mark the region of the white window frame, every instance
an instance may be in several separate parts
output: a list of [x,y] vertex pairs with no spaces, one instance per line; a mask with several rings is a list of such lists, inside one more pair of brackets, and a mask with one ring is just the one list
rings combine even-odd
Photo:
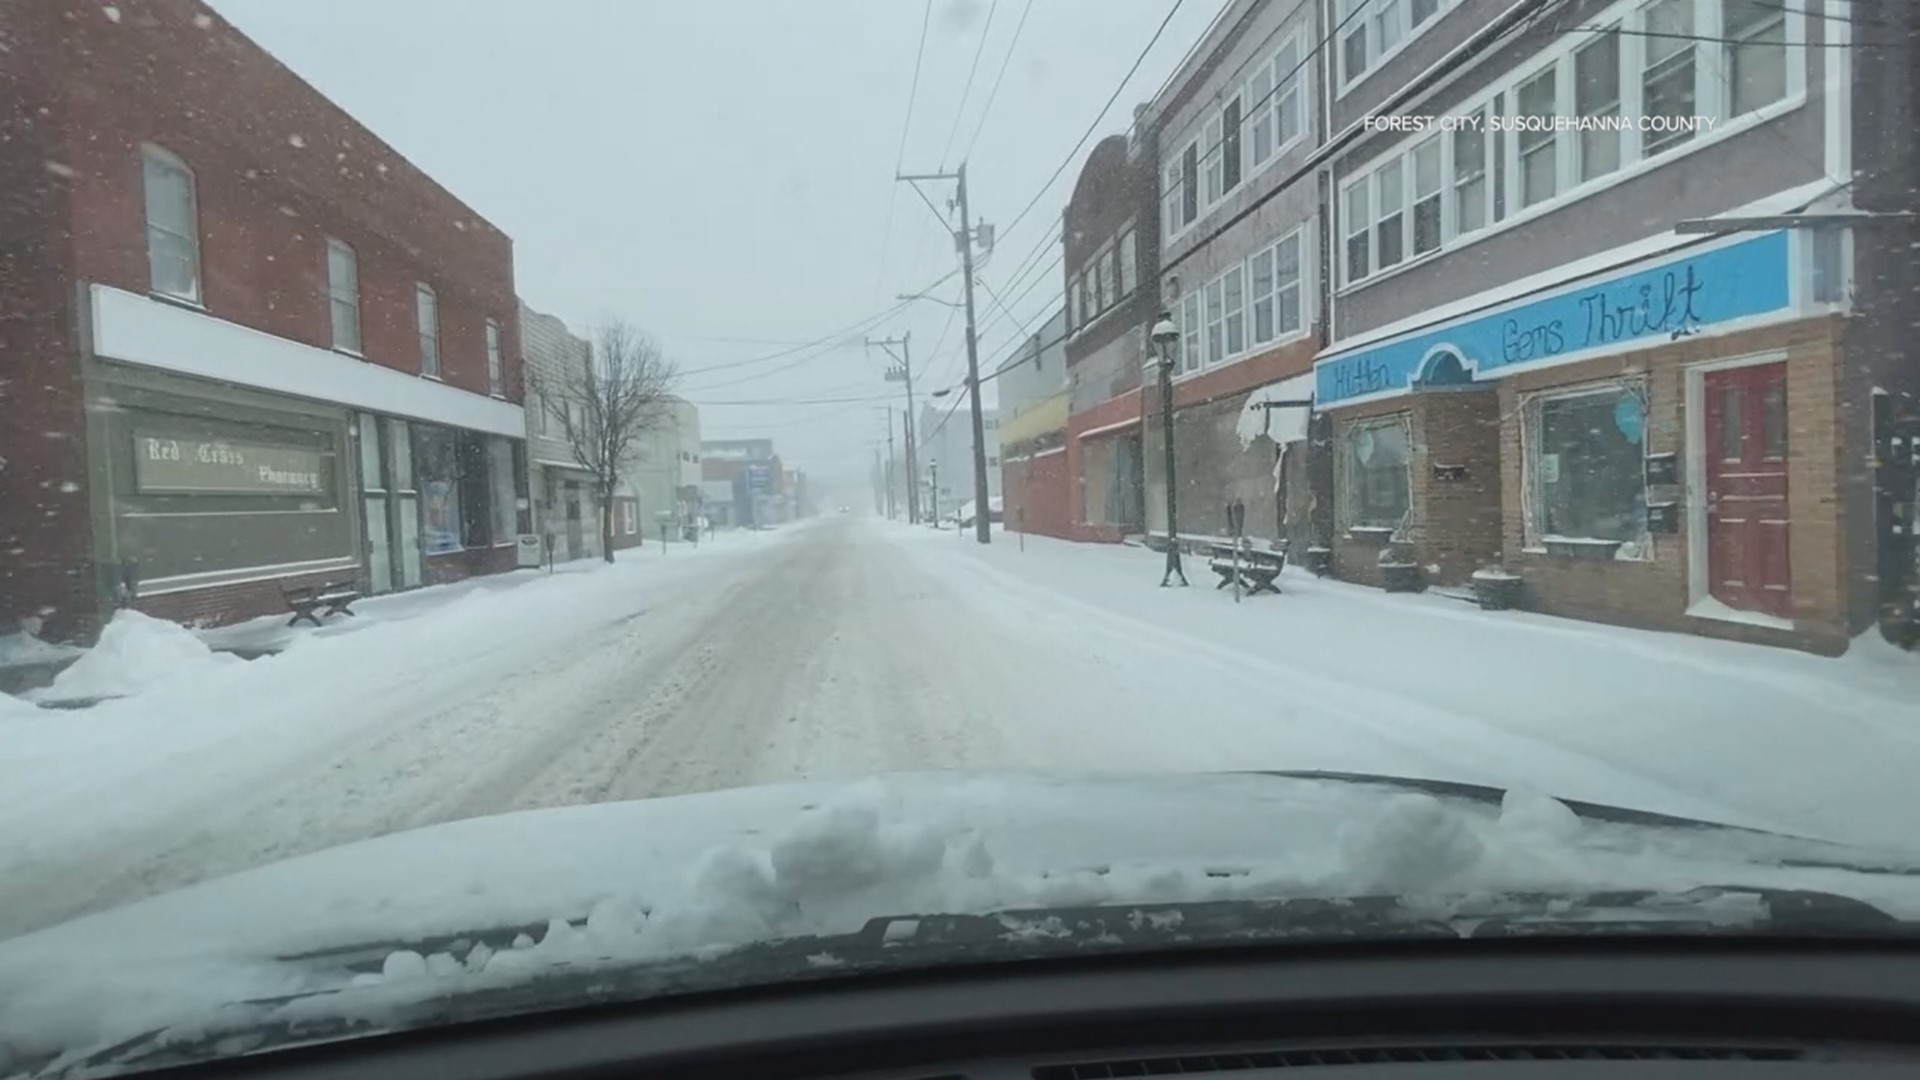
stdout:
[[[1285,34],[1278,46],[1249,67],[1250,74],[1223,90],[1220,103],[1197,119],[1199,132],[1179,145],[1180,149],[1166,160],[1162,169],[1162,214],[1169,242],[1195,226],[1254,176],[1275,163],[1307,135],[1305,110],[1311,67],[1300,62],[1304,30],[1297,27]],[[1188,151],[1196,155],[1194,214],[1189,218],[1182,214],[1185,194],[1181,180]],[[1240,103],[1241,118],[1233,130],[1236,137],[1229,141],[1226,111],[1235,100]],[[1226,157],[1230,149],[1239,153],[1238,178],[1227,184]],[[1256,130],[1264,131],[1269,150],[1264,158],[1255,158]],[[1265,93],[1258,88],[1263,77],[1269,85]],[[1291,127],[1292,135],[1283,137],[1284,128]],[[1281,61],[1286,60],[1284,78]]]
[[[1334,10],[1338,42],[1330,60],[1335,70],[1336,98],[1343,97],[1355,87],[1395,58],[1415,40],[1441,22],[1461,0],[1438,0],[1435,13],[1418,25],[1410,25],[1412,14],[1411,0],[1341,0]],[[1365,63],[1359,72],[1348,71],[1346,41],[1357,34],[1365,36]],[[1399,35],[1392,45],[1384,49],[1380,48],[1380,30],[1383,25],[1392,25]],[[1356,15],[1352,14],[1355,8],[1363,9]]]
[[[1545,551],[1543,490],[1540,482],[1538,460],[1541,449],[1541,430],[1545,405],[1553,402],[1603,395],[1616,396],[1623,393],[1637,395],[1644,411],[1649,409],[1650,386],[1646,377],[1641,375],[1585,383],[1524,395],[1519,402],[1520,418],[1523,539],[1524,549],[1535,553]],[[1643,516],[1636,540],[1619,542],[1634,545],[1633,557],[1644,559],[1650,556],[1650,534]],[[1641,442],[1643,456],[1646,451],[1647,433],[1643,428]],[[1575,539],[1601,539],[1595,538],[1571,537]]]
[[[1444,242],[1446,208],[1449,185],[1445,168],[1445,133],[1435,133],[1410,149],[1405,157],[1408,204],[1406,257],[1413,259],[1438,251]],[[1436,205],[1434,245],[1422,251],[1419,245],[1419,207],[1430,200]],[[1420,179],[1420,155],[1430,149],[1435,171],[1435,186],[1423,195]]]
[[[1588,180],[1578,179],[1578,132],[1566,131],[1556,135],[1556,194],[1531,206],[1522,207],[1518,132],[1485,133],[1481,149],[1487,156],[1481,227],[1462,233],[1459,229],[1457,139],[1444,141],[1442,169],[1449,193],[1443,204],[1442,242],[1437,252],[1445,253],[1529,221],[1678,160],[1807,105],[1805,13],[1791,6],[1786,13],[1787,96],[1738,116],[1725,115],[1727,45],[1713,41],[1695,41],[1696,100],[1703,114],[1720,118],[1713,126],[1650,157],[1642,152],[1643,139],[1638,131],[1623,132],[1619,167]],[[1337,193],[1340,280],[1335,293],[1362,287],[1420,262],[1434,254],[1413,255],[1410,237],[1404,246],[1409,255],[1395,266],[1381,269],[1375,228],[1380,208],[1370,186],[1367,196],[1367,273],[1354,277],[1347,241],[1360,233],[1361,224],[1352,220],[1350,191],[1367,183],[1393,158],[1406,158],[1430,133],[1414,133],[1371,158],[1355,160],[1343,169]],[[1600,34],[1564,35],[1456,107],[1448,115],[1492,114],[1497,100],[1503,117],[1517,115],[1517,87],[1551,66],[1556,72],[1556,110],[1571,110],[1574,100],[1574,55]],[[1635,117],[1644,114],[1641,77],[1645,56],[1645,13],[1649,0],[1624,0],[1581,21],[1592,26],[1619,26],[1620,116]],[[1694,0],[1696,37],[1719,37],[1722,0]],[[1496,217],[1495,178],[1506,193],[1504,213]]]
[[543,396],[539,392],[530,390],[525,395],[525,408],[529,423],[530,433],[536,436],[546,436],[549,432],[549,423],[548,406]]
[[504,366],[502,352],[502,328],[496,320],[488,319],[485,325],[487,360],[490,397],[504,397]]
[[[148,264],[150,294],[198,305],[203,302],[204,282],[196,176],[193,169],[179,156],[158,145],[147,144],[141,150],[143,234]],[[148,184],[149,170],[162,170],[178,174],[183,179],[187,198],[185,214],[190,232],[183,233],[168,223],[156,221],[151,207],[152,197]],[[156,259],[155,233],[183,244],[190,263],[191,279],[187,292],[178,292],[162,288],[153,267]]]
[[1112,248],[1104,248],[1094,257],[1092,269],[1093,279],[1094,315],[1096,319],[1110,308],[1113,302],[1113,294],[1110,267]]
[[1202,198],[1199,209],[1203,213],[1219,203],[1227,194],[1224,184],[1224,164],[1222,114],[1217,110],[1210,113],[1202,127],[1202,147],[1205,153],[1201,162],[1202,186]]
[[637,501],[627,496],[620,499],[622,525],[624,534],[633,535],[639,531],[639,519]]
[[1129,226],[1122,233],[1117,245],[1117,262],[1119,278],[1118,284],[1119,296],[1123,298],[1131,296],[1138,286],[1138,259],[1137,234],[1134,227]]
[[[1386,415],[1356,420],[1344,426],[1335,444],[1335,463],[1338,476],[1336,505],[1337,527],[1342,531],[1357,529],[1391,529],[1397,535],[1404,530],[1415,511],[1415,505],[1411,490],[1414,467],[1414,447],[1411,432],[1411,415],[1405,411]],[[1355,503],[1359,485],[1351,478],[1357,463],[1351,458],[1350,447],[1357,434],[1364,430],[1379,430],[1387,428],[1397,429],[1406,445],[1405,478],[1406,509],[1400,519],[1392,523],[1359,520]]]
[[1186,293],[1181,302],[1182,337],[1181,374],[1191,374],[1204,369],[1203,314],[1201,304],[1201,290],[1195,289]]
[[[332,349],[358,357],[362,355],[364,337],[361,314],[356,251],[351,245],[329,236],[326,241],[326,292]],[[342,307],[351,310],[352,332],[350,341],[342,341],[341,320],[337,313]],[[343,283],[335,273],[337,257],[344,260],[349,279]]]
[[443,357],[440,347],[441,330],[436,292],[425,282],[416,282],[416,327],[420,353],[420,375],[438,380],[443,377]]

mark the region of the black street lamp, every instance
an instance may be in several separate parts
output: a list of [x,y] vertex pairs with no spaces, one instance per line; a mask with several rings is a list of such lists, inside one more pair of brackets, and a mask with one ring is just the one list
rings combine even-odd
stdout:
[[1177,345],[1180,334],[1169,313],[1162,311],[1151,328],[1150,337],[1158,358],[1165,468],[1167,530],[1166,562],[1161,587],[1168,587],[1176,577],[1181,586],[1189,585],[1181,563],[1177,527],[1173,392],[1172,377]]

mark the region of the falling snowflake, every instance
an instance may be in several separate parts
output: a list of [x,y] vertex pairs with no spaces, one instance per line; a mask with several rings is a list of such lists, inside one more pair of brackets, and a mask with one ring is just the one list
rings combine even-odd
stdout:
[[288,140],[289,144],[296,148],[305,148],[306,142],[303,136],[297,133],[289,136]]
[[53,161],[48,161],[43,164],[48,173],[65,178],[73,178],[77,172],[71,167],[62,163]]
[[71,494],[81,491],[81,485],[73,481],[65,481],[60,484],[60,491],[64,493]]
[[193,21],[195,26],[202,30],[210,29],[213,25],[213,20],[210,15],[203,13],[195,16]]
[[116,6],[108,5],[102,8],[104,14],[110,22],[119,23],[121,18],[121,12]]

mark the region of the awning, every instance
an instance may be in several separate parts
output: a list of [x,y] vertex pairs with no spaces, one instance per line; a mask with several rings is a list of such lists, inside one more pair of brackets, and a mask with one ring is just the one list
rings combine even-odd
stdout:
[[1266,435],[1283,447],[1288,443],[1307,439],[1311,409],[1303,407],[1262,408],[1262,404],[1268,402],[1310,401],[1313,397],[1314,375],[1308,372],[1260,388],[1248,396],[1236,424],[1236,431],[1244,451],[1261,435]]

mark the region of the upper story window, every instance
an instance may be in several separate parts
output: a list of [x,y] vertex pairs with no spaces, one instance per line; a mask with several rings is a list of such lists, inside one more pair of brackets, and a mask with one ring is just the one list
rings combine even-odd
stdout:
[[333,349],[359,354],[362,348],[357,263],[354,249],[341,241],[329,239],[327,243],[327,295],[330,317],[332,344]]
[[1476,121],[1436,135],[1415,135],[1382,157],[1360,163],[1340,185],[1343,283],[1355,283],[1504,221],[1515,221],[1580,198],[1797,105],[1805,97],[1805,14],[1769,0],[1629,0],[1588,19],[1595,32],[1564,37],[1447,115]]
[[485,330],[490,395],[502,396],[504,392],[504,376],[501,347],[501,329],[498,323],[488,319]]
[[437,378],[441,376],[441,361],[439,343],[439,326],[436,294],[427,284],[419,283],[416,287],[416,312],[420,351],[420,373]]
[[180,159],[158,147],[144,149],[142,157],[146,230],[151,292],[196,303],[201,301],[201,271],[194,175]]
[[1218,276],[1187,293],[1177,312],[1181,325],[1181,375],[1252,354],[1262,346],[1303,333],[1305,319],[1302,268],[1305,230],[1296,230],[1280,240],[1225,268]]
[[1459,0],[1341,0],[1337,7],[1339,45],[1338,54],[1340,88],[1345,91],[1435,22],[1442,11]]
[[1305,128],[1302,47],[1298,32],[1287,35],[1276,49],[1245,69],[1243,80],[1221,91],[1221,104],[1200,119],[1200,132],[1164,167],[1163,214],[1169,239],[1191,227],[1199,217],[1235,191],[1244,179],[1275,161],[1288,145],[1301,136]]
[[525,406],[528,424],[532,434],[543,436],[548,434],[549,430],[548,408],[542,396],[538,392],[528,391]]
[[1122,234],[1117,247],[1119,293],[1123,297],[1130,296],[1137,286],[1138,264],[1137,239],[1135,231],[1130,228]]
[[1111,250],[1100,252],[1095,258],[1093,269],[1094,291],[1094,303],[1093,318],[1105,312],[1113,303],[1112,278],[1110,273],[1111,261]]

